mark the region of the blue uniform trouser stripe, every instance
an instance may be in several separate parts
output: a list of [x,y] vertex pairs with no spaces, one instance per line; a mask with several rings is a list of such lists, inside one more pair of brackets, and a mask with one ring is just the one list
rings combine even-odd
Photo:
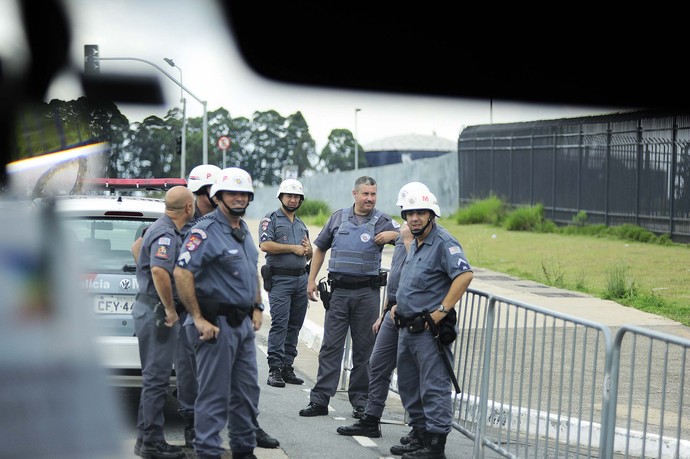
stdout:
[[448,434],[452,427],[452,382],[442,360],[442,356],[438,354],[436,344],[431,333],[427,331],[414,334],[410,333],[405,329],[400,329],[398,345],[398,382],[400,395],[403,405],[407,411],[422,409],[426,423],[426,430],[431,433]]
[[227,423],[230,440],[230,446],[233,451],[249,451],[256,447],[255,433],[259,399],[258,373],[256,359],[255,334],[251,320],[248,316],[239,327],[231,328],[221,316],[218,325],[221,330],[217,337],[217,342],[213,344],[201,342],[197,336],[189,336],[196,328],[189,329],[188,336],[196,347],[196,354],[198,381],[198,393],[195,408],[195,434],[194,446],[196,454],[221,455],[223,451],[221,433]]
[[[388,396],[392,373],[397,364],[398,330],[388,312],[382,322],[378,332],[370,360],[369,398],[367,403],[365,412],[369,415],[378,417],[382,416]],[[425,429],[424,414],[420,404],[408,408],[409,426]]]
[[365,406],[368,398],[369,376],[369,360],[375,339],[371,326],[379,315],[380,294],[378,289],[364,288],[355,290],[335,289],[330,300],[330,307],[325,316],[323,341],[319,354],[319,365],[316,383],[310,394],[310,401],[327,406],[331,397],[335,395],[339,381],[344,350],[344,345],[348,330],[350,328],[352,341],[352,369],[350,373],[348,389],[349,400],[352,406]]
[[164,441],[164,435],[163,431],[164,421],[163,409],[167,398],[173,364],[173,358],[179,331],[179,323],[167,330],[165,339],[156,338],[155,316],[152,309],[149,305],[135,301],[133,312],[135,331],[138,339],[143,381],[137,419],[137,436],[147,442]]
[[[181,325],[177,345],[175,357],[175,363],[177,387],[177,394],[179,405],[178,411],[183,418],[188,418],[194,415],[194,406],[197,392],[196,371],[196,364],[194,354],[194,350],[189,341],[186,330],[185,322],[188,314],[184,311],[180,316],[180,321]],[[190,325],[186,325],[193,327],[193,321]]]
[[276,366],[292,365],[297,355],[297,349],[299,334],[304,322],[308,306],[307,288],[308,276],[305,274],[301,276],[287,276],[281,275],[273,276],[271,290],[268,295],[270,304],[271,326],[269,331],[267,349],[267,359],[269,367]]
[[369,396],[365,411],[369,415],[378,417],[382,416],[389,390],[392,372],[396,366],[398,331],[394,323],[389,314],[386,314],[382,322],[378,332],[370,360],[370,371]]

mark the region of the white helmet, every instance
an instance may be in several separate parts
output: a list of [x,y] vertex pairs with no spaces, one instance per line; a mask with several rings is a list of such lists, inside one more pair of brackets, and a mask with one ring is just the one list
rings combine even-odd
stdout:
[[406,197],[411,193],[418,192],[416,191],[423,192],[427,192],[429,191],[428,187],[424,184],[420,182],[410,182],[402,186],[398,194],[398,198],[396,204],[398,206],[402,206],[404,202]]
[[431,210],[437,217],[441,217],[440,207],[438,205],[437,199],[434,194],[427,190],[428,191],[418,191],[407,195],[401,209],[401,217],[405,220],[405,212],[411,210]]
[[299,181],[295,179],[285,179],[280,185],[276,197],[279,198],[282,193],[300,195],[304,197],[303,185]]
[[215,184],[216,175],[222,170],[219,167],[211,164],[204,164],[194,167],[191,171],[187,183],[188,188],[195,193],[204,186]]
[[235,167],[231,167],[229,168],[223,169],[216,175],[216,182],[212,185],[210,193],[211,196],[215,196],[219,191],[228,191],[245,192],[249,193],[249,201],[252,201],[254,197],[254,190],[251,176],[243,169]]

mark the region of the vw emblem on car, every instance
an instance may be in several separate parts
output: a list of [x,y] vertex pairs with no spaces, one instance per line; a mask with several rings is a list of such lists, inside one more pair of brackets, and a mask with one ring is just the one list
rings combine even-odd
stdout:
[[120,282],[120,287],[124,290],[130,290],[132,287],[132,281],[129,279],[122,279]]

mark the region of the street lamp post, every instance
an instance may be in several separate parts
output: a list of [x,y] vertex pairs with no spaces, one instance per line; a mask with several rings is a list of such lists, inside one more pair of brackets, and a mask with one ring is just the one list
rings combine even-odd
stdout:
[[[184,179],[186,175],[186,101],[182,87],[180,87],[181,96],[180,101],[182,104],[182,116],[181,139],[181,146],[180,173],[180,177]],[[173,59],[169,58],[164,58],[164,61],[169,64],[169,65],[178,69],[180,73],[180,83],[182,84],[183,79],[182,76],[182,69],[174,63]]]
[[144,59],[131,57],[110,57],[112,58],[98,57],[102,61],[106,60],[119,61],[136,61],[143,62],[154,67],[179,86],[183,90],[203,105],[203,123],[202,127],[203,143],[203,160],[202,164],[208,164],[208,129],[207,106],[207,101],[201,100],[180,82],[158,65],[150,61]]
[[362,110],[359,108],[355,108],[354,116],[355,126],[354,132],[355,152],[355,165],[354,169],[358,171],[358,151],[357,130],[357,113]]

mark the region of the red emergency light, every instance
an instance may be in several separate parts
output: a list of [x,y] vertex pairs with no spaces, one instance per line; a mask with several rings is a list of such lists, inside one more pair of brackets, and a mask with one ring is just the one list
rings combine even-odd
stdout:
[[105,178],[91,178],[83,180],[82,189],[96,190],[100,189],[133,190],[166,190],[175,186],[187,186],[187,181],[183,178],[159,178],[137,179]]

